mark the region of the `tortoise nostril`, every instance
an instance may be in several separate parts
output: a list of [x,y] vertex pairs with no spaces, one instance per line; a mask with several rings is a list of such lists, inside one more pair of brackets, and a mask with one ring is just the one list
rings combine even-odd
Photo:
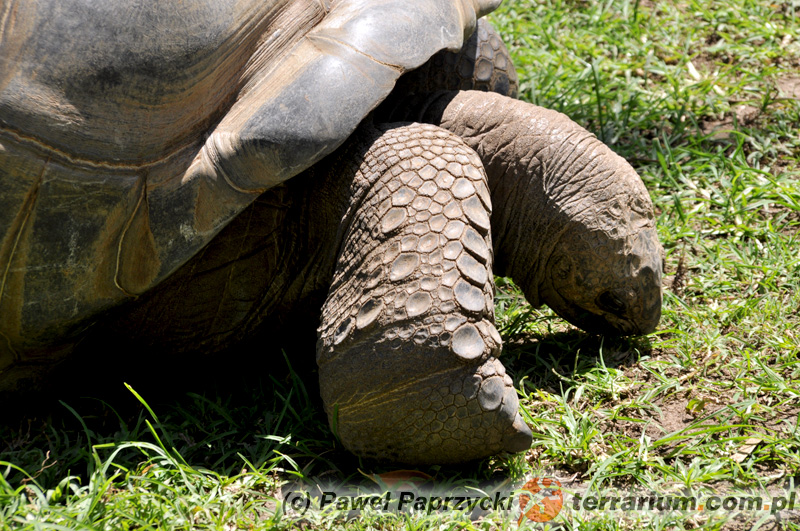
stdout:
[[599,308],[614,314],[620,314],[624,312],[626,308],[625,303],[615,294],[611,291],[606,291],[597,296],[596,303]]

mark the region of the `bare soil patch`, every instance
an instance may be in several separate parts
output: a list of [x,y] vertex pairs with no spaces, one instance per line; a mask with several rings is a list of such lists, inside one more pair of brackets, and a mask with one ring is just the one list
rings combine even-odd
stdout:
[[800,100],[800,76],[791,76],[778,79],[776,85],[780,92],[782,97]]
[[734,107],[732,111],[726,115],[724,119],[720,120],[704,120],[701,124],[701,128],[704,135],[712,135],[712,140],[727,140],[731,137],[731,133],[739,126],[747,126],[751,124],[761,115],[761,111],[756,107],[750,105],[742,104]]

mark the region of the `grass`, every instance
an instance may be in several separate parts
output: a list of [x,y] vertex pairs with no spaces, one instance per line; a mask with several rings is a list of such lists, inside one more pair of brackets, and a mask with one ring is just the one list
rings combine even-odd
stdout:
[[[506,344],[503,360],[517,382],[523,413],[535,436],[531,451],[521,457],[491,459],[470,467],[425,469],[437,479],[468,482],[496,477],[555,476],[568,488],[584,492],[686,492],[704,496],[722,492],[781,494],[800,484],[800,146],[800,5],[797,1],[741,0],[670,1],[652,0],[508,2],[491,17],[511,48],[520,76],[522,99],[563,112],[598,135],[639,170],[656,205],[660,238],[666,250],[664,309],[660,328],[648,337],[612,340],[586,335],[544,309],[532,309],[510,281],[498,278],[497,320]],[[338,448],[325,423],[317,400],[289,367],[264,383],[251,379],[151,406],[134,392],[112,405],[94,400],[71,400],[50,415],[0,427],[0,529],[231,529],[344,526],[355,529],[487,529],[517,526],[503,514],[472,522],[465,514],[405,516],[371,514],[359,521],[343,521],[341,511],[309,516],[299,522],[284,517],[277,504],[279,489],[294,481],[325,476],[354,481],[386,470],[366,467]],[[564,510],[556,521],[571,529],[703,529],[800,528],[797,510],[777,522],[768,512],[707,511],[694,514],[582,510]]]

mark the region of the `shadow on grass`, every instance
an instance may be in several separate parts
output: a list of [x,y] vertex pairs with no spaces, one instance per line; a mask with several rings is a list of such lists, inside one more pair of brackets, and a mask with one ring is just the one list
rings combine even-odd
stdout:
[[588,334],[577,329],[547,334],[526,334],[510,338],[505,344],[503,362],[508,367],[516,382],[524,380],[525,385],[529,390],[541,389],[560,394],[563,381],[573,381],[600,367],[611,369],[619,369],[636,365],[642,357],[650,356],[653,351],[650,340],[646,337],[607,337]]
[[[22,469],[44,488],[54,488],[65,476],[79,476],[86,482],[100,462],[105,461],[115,448],[128,441],[141,441],[156,444],[196,469],[206,469],[220,475],[233,476],[245,470],[262,469],[279,456],[290,476],[349,482],[403,467],[361,461],[343,449],[329,430],[319,395],[317,375],[306,367],[302,375],[292,364],[291,357],[283,354],[266,363],[249,363],[237,369],[226,368],[211,358],[202,364],[216,369],[214,378],[197,374],[197,369],[182,365],[180,370],[161,366],[158,372],[134,371],[126,374],[126,382],[112,373],[103,381],[77,388],[60,386],[5,410],[0,421],[0,461],[10,462]],[[450,479],[464,477],[488,479],[498,470],[484,461],[457,467],[422,467],[421,471],[432,477]],[[134,471],[146,469],[151,456],[132,447],[115,456],[114,463],[118,468]],[[4,470],[9,485],[20,485],[30,481],[21,471]],[[68,370],[88,370],[84,366]]]
[[[332,462],[344,462],[350,455],[335,448],[322,410],[315,374],[306,374],[308,365],[281,352],[255,359],[238,359],[227,353],[199,360],[177,359],[168,362],[146,359],[139,366],[129,352],[127,367],[107,363],[104,375],[89,358],[59,369],[59,375],[52,387],[5,408],[0,419],[0,459],[18,465],[46,486],[69,474],[88,478],[96,461],[95,454],[109,454],[112,446],[98,449],[98,445],[117,445],[127,441],[144,441],[156,443],[177,454],[193,467],[205,468],[224,475],[238,474],[243,468],[260,467],[279,452],[292,458],[301,466],[330,467]],[[131,470],[147,459],[131,449],[119,455],[114,462]],[[13,485],[23,478],[12,475],[9,480]]]
[[[242,357],[233,352],[202,359],[141,360],[123,349],[116,353],[122,364],[103,363],[96,357],[64,368],[54,388],[6,409],[0,419],[0,460],[17,464],[47,489],[69,474],[89,478],[94,468],[122,443],[129,441],[154,442],[192,466],[231,476],[245,469],[257,469],[279,457],[285,461],[288,472],[302,478],[324,478],[334,481],[354,481],[399,468],[394,466],[361,461],[342,449],[329,430],[320,399],[312,349],[297,347],[300,352]],[[543,336],[529,335],[508,340],[502,359],[517,382],[524,379],[524,387],[557,390],[562,378],[575,378],[601,363],[611,367],[636,363],[640,355],[649,351],[649,343],[641,339],[604,339],[575,330]],[[506,456],[452,467],[423,467],[419,470],[437,480],[469,479],[486,480],[515,473],[520,456]],[[148,456],[132,448],[117,455],[114,464],[134,471],[147,466]],[[7,479],[13,485],[26,481],[24,474],[11,472]]]

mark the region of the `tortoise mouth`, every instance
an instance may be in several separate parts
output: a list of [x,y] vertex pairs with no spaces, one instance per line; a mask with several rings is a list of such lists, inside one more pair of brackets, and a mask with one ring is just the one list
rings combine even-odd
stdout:
[[576,306],[574,313],[568,316],[562,315],[567,320],[584,330],[591,333],[607,336],[619,336],[640,335],[650,331],[644,331],[635,322],[613,314],[607,314],[601,315],[580,306]]
[[651,275],[644,275],[642,285],[631,287],[621,286],[605,289],[593,297],[568,297],[556,286],[546,292],[545,302],[560,316],[576,326],[590,333],[607,336],[647,335],[656,329],[661,315],[661,293],[659,285],[649,280]]
[[[570,302],[557,290],[553,290],[557,300],[546,301],[551,308],[561,317],[585,331],[594,334],[608,336],[644,335],[653,331],[658,320],[629,318],[626,304],[620,301],[618,297],[610,298],[607,292],[603,292],[597,297],[600,301],[595,303],[593,308],[586,307],[592,303],[581,304],[576,302]],[[614,304],[615,308],[606,308],[608,302],[619,302],[619,304]]]

